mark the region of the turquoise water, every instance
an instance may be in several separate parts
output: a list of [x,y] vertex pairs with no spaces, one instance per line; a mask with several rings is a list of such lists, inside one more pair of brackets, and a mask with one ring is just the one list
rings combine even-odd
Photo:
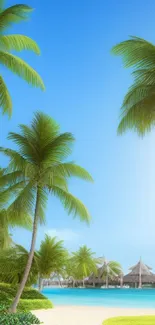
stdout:
[[47,297],[56,305],[70,305],[93,306],[107,306],[111,307],[144,308],[155,308],[155,289],[82,289],[60,288],[47,288],[43,290],[43,294]]

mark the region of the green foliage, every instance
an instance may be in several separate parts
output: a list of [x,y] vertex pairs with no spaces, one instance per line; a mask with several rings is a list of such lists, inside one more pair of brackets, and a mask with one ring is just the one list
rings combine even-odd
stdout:
[[[28,278],[27,285],[30,285],[38,281],[38,273],[41,278],[46,278],[50,277],[51,273],[55,272],[56,273],[61,273],[65,265],[68,258],[68,254],[67,250],[63,247],[63,241],[57,241],[56,237],[52,238],[50,236],[46,235],[44,240],[41,243],[40,250],[34,254],[31,270]],[[0,278],[4,281],[9,282],[14,284],[19,283],[21,279],[27,262],[28,256],[28,251],[23,247],[19,245],[14,245],[12,248],[0,251]],[[36,293],[34,296],[36,300],[36,296],[37,292],[39,298],[39,294],[36,290],[32,290],[32,297],[35,291]],[[27,293],[28,297],[30,294],[30,290],[28,290]],[[25,289],[23,295],[26,295]],[[41,288],[41,280],[40,282],[40,290]],[[18,289],[15,287],[15,291]]]
[[116,55],[120,55],[124,62],[125,67],[133,67],[133,71],[132,74],[134,79],[133,84],[129,89],[124,99],[121,109],[121,120],[118,129],[118,133],[121,134],[128,129],[132,129],[138,133],[139,135],[143,135],[151,129],[155,124],[155,117],[154,113],[155,101],[155,47],[152,43],[146,41],[146,40],[136,37],[131,37],[130,39],[119,44],[113,47],[112,52]]
[[[70,193],[68,189],[68,179],[73,176],[86,180],[92,181],[92,178],[88,172],[83,168],[73,163],[69,163],[66,168],[66,160],[72,151],[72,146],[74,142],[74,136],[70,133],[60,133],[60,126],[49,116],[40,112],[37,112],[30,126],[24,125],[19,126],[21,132],[17,133],[10,132],[8,138],[14,142],[17,146],[17,150],[14,150],[6,148],[0,148],[0,152],[5,154],[9,159],[9,163],[5,177],[5,181],[11,178],[10,192],[14,186],[18,189],[11,202],[8,209],[10,215],[16,213],[16,217],[31,215],[34,217],[34,223],[32,241],[32,247],[34,247],[37,229],[37,225],[45,221],[45,213],[48,196],[49,193],[57,197],[60,201],[68,213],[73,215],[73,217],[79,216],[82,221],[89,222],[90,220],[90,215],[87,209],[82,202]],[[34,261],[30,258],[34,256],[34,252],[33,250],[29,256],[30,259],[25,268],[25,277],[22,279],[24,284],[28,279],[26,273],[29,274],[29,266]],[[20,281],[21,285],[20,289],[23,290],[23,286],[22,281]],[[18,301],[19,295],[17,292],[16,301]]]
[[78,251],[73,253],[72,255],[71,262],[74,266],[76,270],[77,276],[78,274],[78,279],[87,277],[88,276],[93,272],[93,273],[97,273],[97,269],[96,260],[94,256],[95,254],[90,250],[92,249],[87,248],[87,246],[83,245],[85,246],[80,247]]
[[[11,27],[12,23],[17,23],[23,20],[27,20],[29,15],[32,10],[29,6],[21,4],[12,6],[6,9],[3,8],[3,4],[2,6],[0,2],[0,63],[9,69],[14,73],[35,87],[40,87],[43,91],[45,87],[42,80],[38,73],[22,59],[8,52],[14,51],[18,51],[27,50],[32,51],[39,56],[40,51],[38,46],[36,42],[30,38],[24,35],[17,34],[9,35],[4,35],[6,28]],[[12,101],[8,90],[4,80],[3,76],[0,76],[0,106],[2,109],[3,113],[7,113],[10,117],[12,110]]]
[[111,279],[111,280],[118,276],[122,274],[122,268],[120,264],[121,263],[119,263],[115,261],[108,261],[104,258],[99,261],[103,264],[99,270],[99,277],[104,278],[102,279],[106,279],[106,286],[108,286],[108,280]]
[[[32,310],[45,309],[49,309],[53,307],[51,301],[46,298],[46,297],[36,290],[31,288],[25,288],[22,294],[18,307],[18,312],[27,312]],[[3,314],[7,313],[9,307],[16,294],[17,290],[17,286],[10,286],[12,285],[2,283],[1,285],[0,283],[0,315]]]
[[38,254],[38,272],[41,278],[46,278],[50,277],[51,273],[55,272],[56,273],[61,273],[62,270],[65,265],[68,258],[68,253],[66,249],[64,248],[63,241],[58,241],[56,237],[52,238],[50,236],[46,235],[44,240],[41,243],[41,245]]
[[8,293],[2,290],[0,290],[0,302],[4,302],[5,301],[6,302],[11,300],[9,299],[14,297],[12,296],[10,292],[8,296]]
[[13,186],[18,186],[22,183],[14,200],[9,207],[9,212],[12,213],[16,212],[18,216],[22,215],[33,215],[34,209],[35,209],[37,185],[39,181],[39,189],[38,193],[39,197],[39,209],[38,216],[41,222],[44,220],[45,216],[44,212],[46,207],[48,190],[53,195],[59,198],[67,212],[75,217],[78,215],[82,221],[89,222],[90,216],[88,211],[81,201],[71,194],[68,190],[67,180],[72,176],[78,177],[92,181],[90,174],[83,168],[73,163],[66,164],[66,158],[71,154],[74,141],[74,137],[69,133],[60,134],[60,129],[57,123],[47,115],[40,113],[36,113],[34,118],[30,126],[20,125],[20,133],[14,133],[10,132],[8,138],[12,140],[18,147],[18,151],[2,148],[0,148],[0,151],[10,158],[10,163],[8,169],[10,169],[10,174],[6,176],[6,180],[12,176],[12,182],[10,187],[10,191]]
[[41,300],[39,299],[43,300],[47,300],[47,298],[42,294],[38,291],[34,289],[29,289],[25,288],[22,294],[21,299],[30,299],[32,300],[34,299]]
[[[10,232],[11,229],[16,226],[21,227],[23,227],[30,230],[32,227],[32,220],[30,216],[22,214],[19,218],[19,216],[16,212],[16,211],[9,213],[8,209],[8,203],[11,199],[17,192],[18,190],[16,185],[11,188],[10,187],[11,182],[12,184],[12,179],[11,174],[6,175],[6,170],[4,169],[0,169],[0,250],[6,249],[12,245],[13,243]],[[19,175],[18,171],[17,174]],[[5,281],[4,278],[3,281]],[[0,278],[2,281],[1,277]]]
[[[3,298],[12,299],[14,297],[15,297],[17,290],[17,285],[13,285],[1,283],[0,286],[0,302],[3,302]],[[44,300],[46,299],[47,301],[47,298],[42,294],[35,289],[25,287],[25,288],[22,294],[21,298],[24,299],[28,300],[28,299],[32,300],[35,299],[40,300],[40,299]],[[2,300],[1,298],[2,296]]]
[[38,318],[34,315],[30,313],[18,313],[16,314],[8,314],[0,315],[0,324],[3,325],[28,325],[37,324],[41,324]]
[[112,318],[103,322],[103,325],[154,325],[155,323],[155,316],[143,316],[139,317],[122,317]]
[[53,307],[52,302],[50,300],[46,299],[20,299],[18,306],[18,310],[23,311],[28,311],[42,309],[49,309]]

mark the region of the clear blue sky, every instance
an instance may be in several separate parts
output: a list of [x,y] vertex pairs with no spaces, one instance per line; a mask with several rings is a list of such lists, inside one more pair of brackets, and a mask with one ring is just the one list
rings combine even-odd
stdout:
[[[30,21],[13,27],[12,32],[23,33],[35,39],[38,43],[42,52],[41,56],[37,57],[32,53],[25,52],[21,54],[42,76],[46,85],[45,93],[30,87],[23,81],[3,69],[3,74],[10,90],[13,100],[13,113],[11,121],[6,117],[1,117],[1,146],[12,146],[6,139],[8,131],[17,131],[18,123],[30,123],[34,111],[39,109],[50,115],[58,121],[62,127],[62,131],[71,131],[77,139],[73,156],[74,160],[89,170],[95,181],[94,185],[84,183],[80,181],[72,181],[70,187],[73,193],[81,198],[90,210],[93,220],[89,228],[77,220],[71,220],[56,199],[49,198],[46,226],[39,230],[37,247],[47,230],[50,234],[56,234],[65,239],[66,245],[71,251],[77,249],[79,245],[86,244],[100,256],[104,254],[109,259],[115,259],[121,262],[125,271],[142,256],[143,260],[155,268],[154,254],[155,250],[155,137],[154,131],[142,140],[130,132],[119,138],[116,133],[120,106],[124,95],[131,81],[130,71],[124,70],[120,58],[111,56],[110,49],[114,44],[128,38],[128,35],[136,35],[155,42],[155,0],[108,1],[98,0],[55,0],[47,1],[45,6],[42,1],[35,0],[24,1],[36,8]],[[28,248],[31,234],[23,230],[15,230],[14,235],[14,240]],[[6,5],[12,5],[15,1],[9,0]],[[1,165],[5,162],[1,157]]]

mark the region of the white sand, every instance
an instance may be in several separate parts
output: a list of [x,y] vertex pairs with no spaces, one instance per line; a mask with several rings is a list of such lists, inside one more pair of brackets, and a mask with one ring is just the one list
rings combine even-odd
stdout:
[[101,325],[103,321],[104,320],[111,317],[120,316],[130,316],[151,315],[155,315],[155,309],[136,309],[118,308],[98,307],[76,306],[58,306],[53,309],[47,310],[42,310],[32,312],[43,322],[44,322],[44,325]]

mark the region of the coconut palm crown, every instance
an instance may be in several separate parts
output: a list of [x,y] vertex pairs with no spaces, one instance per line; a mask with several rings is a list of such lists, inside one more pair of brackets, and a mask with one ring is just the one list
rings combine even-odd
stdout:
[[[29,37],[19,34],[6,34],[6,30],[16,23],[27,20],[29,16],[33,9],[27,5],[21,4],[14,5],[8,8],[4,8],[4,1],[0,0],[0,64],[7,68],[30,84],[35,87],[39,87],[44,91],[44,86],[43,82],[41,78],[35,70],[23,60],[19,57],[13,54],[12,55],[12,51],[19,52],[25,50],[33,51],[34,53],[38,55],[40,54],[40,50],[36,42]],[[2,108],[2,112],[6,113],[10,116],[12,112],[12,102],[11,97],[3,76],[0,72],[0,107]]]
[[10,186],[19,186],[18,195],[9,207],[9,213],[15,211],[19,216],[23,214],[33,216],[33,228],[32,239],[29,257],[27,263],[23,277],[16,297],[11,308],[11,311],[15,312],[19,300],[27,280],[30,270],[34,254],[38,224],[45,221],[45,213],[48,195],[49,194],[58,198],[68,213],[73,215],[73,217],[79,216],[82,221],[86,221],[88,223],[90,220],[90,215],[84,204],[77,198],[68,191],[68,181],[72,176],[88,181],[92,181],[92,178],[86,170],[72,162],[67,162],[67,159],[71,153],[73,144],[75,140],[71,133],[60,133],[60,127],[53,119],[43,113],[37,112],[30,126],[21,124],[19,127],[21,132],[17,133],[10,132],[8,138],[14,142],[17,146],[17,150],[18,151],[6,148],[0,148],[0,152],[6,155],[11,160],[7,169],[11,184]]
[[72,263],[74,264],[77,271],[78,276],[83,279],[83,287],[85,278],[89,276],[92,272],[95,273],[97,273],[97,260],[94,255],[96,254],[92,252],[91,249],[85,245],[81,247],[80,247],[78,251],[77,252],[73,252]]
[[133,83],[124,98],[123,103],[121,109],[121,118],[120,123],[118,127],[118,133],[121,134],[125,132],[126,130],[131,129],[135,131],[142,136],[152,128],[155,124],[155,45],[141,38],[135,37],[131,37],[130,39],[122,42],[113,47],[112,52],[113,53],[122,57],[124,64],[125,68],[132,67],[133,69],[132,75],[133,77]]

